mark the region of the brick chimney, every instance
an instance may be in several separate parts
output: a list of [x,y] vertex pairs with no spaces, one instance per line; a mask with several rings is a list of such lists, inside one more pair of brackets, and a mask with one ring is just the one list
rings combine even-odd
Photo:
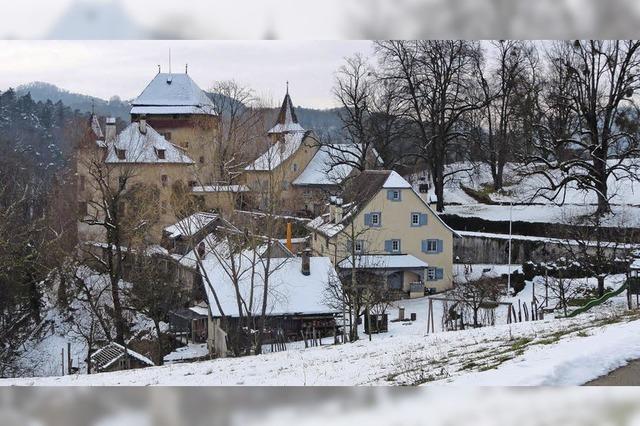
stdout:
[[111,142],[115,140],[116,136],[116,120],[114,117],[110,117],[106,119],[105,132],[105,141],[107,142]]
[[311,251],[309,248],[305,248],[302,252],[301,261],[301,271],[303,275],[308,276],[310,275],[310,263]]

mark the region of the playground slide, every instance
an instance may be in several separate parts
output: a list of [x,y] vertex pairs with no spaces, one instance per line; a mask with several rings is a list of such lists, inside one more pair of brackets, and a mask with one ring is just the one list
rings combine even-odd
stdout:
[[587,311],[593,307],[601,304],[609,299],[618,295],[622,293],[627,287],[627,283],[626,281],[621,287],[616,290],[611,291],[604,294],[604,295],[597,299],[592,300],[588,302],[584,305],[578,308],[567,315],[568,318],[573,317],[579,314],[583,313]]

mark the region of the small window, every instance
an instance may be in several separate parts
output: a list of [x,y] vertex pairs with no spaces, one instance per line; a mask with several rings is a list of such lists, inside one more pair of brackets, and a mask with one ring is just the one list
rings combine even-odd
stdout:
[[200,156],[199,158],[199,162],[200,164],[204,164],[205,160],[205,157],[204,156]]
[[400,241],[398,240],[392,240],[392,252],[399,252],[400,250]]
[[157,149],[156,152],[158,159],[165,159],[166,157],[166,150],[164,149]]
[[298,168],[297,162],[296,164],[295,162],[292,166],[292,168],[293,172],[297,172]]
[[379,226],[380,222],[380,214],[378,213],[372,213],[371,216],[371,222],[372,226]]
[[362,253],[363,251],[363,243],[361,240],[357,240],[354,245],[354,251],[357,253]]
[[437,252],[437,240],[427,240],[427,244],[426,249],[427,252]]
[[433,267],[428,267],[427,270],[427,280],[432,281],[436,279],[436,269]]
[[190,142],[186,141],[184,143],[184,148],[189,148],[189,143]]
[[118,159],[121,160],[125,160],[126,158],[126,150],[124,149],[116,149],[116,154]]
[[168,184],[168,175],[161,175],[161,182],[163,187],[166,187]]
[[399,200],[400,200],[400,191],[396,190],[392,191],[392,199],[396,201]]
[[411,225],[414,226],[419,226],[420,224],[420,214],[418,213],[412,213],[411,218]]

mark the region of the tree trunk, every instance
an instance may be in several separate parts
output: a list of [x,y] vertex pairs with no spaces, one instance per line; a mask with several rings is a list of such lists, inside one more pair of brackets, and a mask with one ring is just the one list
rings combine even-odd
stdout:
[[601,276],[599,276],[597,277],[598,287],[598,297],[602,297],[604,295],[605,287],[605,278]]
[[161,333],[159,321],[154,320],[154,324],[157,336],[157,354],[156,365],[163,365],[163,350],[162,335]]

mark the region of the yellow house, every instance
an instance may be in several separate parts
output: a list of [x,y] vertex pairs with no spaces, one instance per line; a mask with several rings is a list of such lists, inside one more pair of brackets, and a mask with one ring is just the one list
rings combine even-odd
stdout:
[[329,212],[317,217],[306,226],[312,232],[310,240],[312,250],[316,255],[332,257],[335,266],[344,272],[350,270],[355,261],[357,268],[371,271],[384,275],[388,288],[413,297],[424,295],[425,291],[443,291],[453,286],[453,238],[460,236],[445,224],[415,191],[407,181],[394,171],[378,170],[368,170],[355,177],[340,198],[332,196]]

